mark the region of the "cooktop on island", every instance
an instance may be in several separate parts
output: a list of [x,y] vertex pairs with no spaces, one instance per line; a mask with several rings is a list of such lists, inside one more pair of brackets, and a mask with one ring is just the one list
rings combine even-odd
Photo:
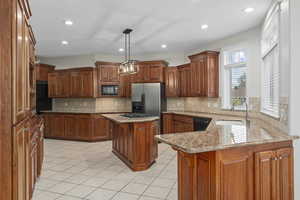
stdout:
[[156,117],[154,115],[142,113],[129,113],[121,115],[122,117],[133,118],[141,118],[152,117]]

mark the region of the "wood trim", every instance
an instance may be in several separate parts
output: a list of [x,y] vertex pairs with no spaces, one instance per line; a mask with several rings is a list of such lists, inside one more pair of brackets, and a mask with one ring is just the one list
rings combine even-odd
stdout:
[[71,71],[69,72],[74,71],[93,71],[97,69],[94,67],[80,67],[78,68],[73,68],[61,69],[57,69],[53,72],[59,72],[57,73],[62,72],[67,72]]
[[157,65],[164,66],[168,66],[169,63],[163,60],[154,60],[152,61],[138,61],[138,64],[149,65]]
[[191,61],[194,60],[200,59],[204,56],[211,55],[217,56],[221,53],[217,51],[203,51],[203,52],[189,56],[188,56]]
[[95,64],[95,66],[108,65],[119,65],[122,63],[114,62],[110,62],[100,61],[96,61]]

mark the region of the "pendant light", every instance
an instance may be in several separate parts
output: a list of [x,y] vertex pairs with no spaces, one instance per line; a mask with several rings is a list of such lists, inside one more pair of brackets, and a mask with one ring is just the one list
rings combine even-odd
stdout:
[[131,57],[130,34],[133,30],[131,29],[125,29],[123,32],[123,33],[125,37],[125,60],[124,62],[120,64],[119,69],[119,73],[120,75],[133,74],[137,73],[139,69],[138,63],[139,62],[135,60],[131,60]]

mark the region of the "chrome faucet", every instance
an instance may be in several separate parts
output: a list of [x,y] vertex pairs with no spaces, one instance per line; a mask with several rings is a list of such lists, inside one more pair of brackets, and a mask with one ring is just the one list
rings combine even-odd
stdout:
[[[246,112],[245,119],[246,125],[248,126],[250,125],[249,114],[248,106],[247,97],[242,97],[238,98],[244,103],[246,108],[245,111]],[[233,102],[232,105],[231,111],[235,111],[235,104],[237,104]]]

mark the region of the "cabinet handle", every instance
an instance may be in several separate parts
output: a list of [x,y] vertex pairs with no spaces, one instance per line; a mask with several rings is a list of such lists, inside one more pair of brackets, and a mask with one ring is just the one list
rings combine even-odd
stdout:
[[274,157],[273,160],[275,160],[275,161],[279,159],[276,157]]

